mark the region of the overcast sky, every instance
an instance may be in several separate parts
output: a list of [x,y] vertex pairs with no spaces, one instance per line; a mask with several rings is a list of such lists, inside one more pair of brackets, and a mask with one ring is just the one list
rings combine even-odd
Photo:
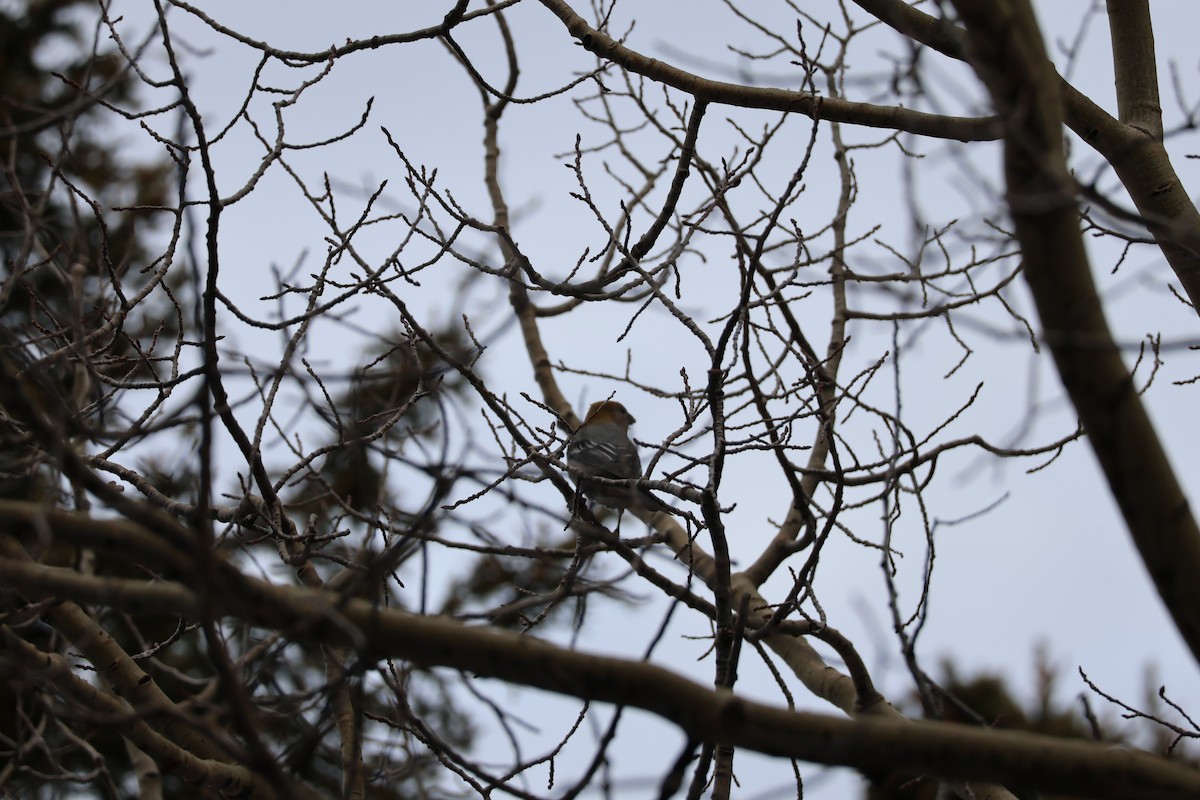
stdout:
[[[1083,690],[1075,670],[1081,667],[1108,692],[1140,704],[1148,667],[1184,707],[1200,713],[1200,683],[1193,663],[1149,583],[1086,445],[1077,442],[1047,469],[1026,475],[1040,460],[1000,465],[969,452],[946,459],[929,502],[938,525],[936,570],[929,620],[918,647],[928,669],[948,655],[962,672],[998,671],[1027,693],[1032,688],[1034,649],[1041,643],[1061,672],[1060,697],[1071,698]],[[287,112],[288,142],[318,141],[354,125],[373,96],[371,120],[351,141],[289,157],[311,182],[325,172],[345,192],[345,213],[352,217],[362,197],[349,190],[389,179],[388,200],[406,208],[401,166],[379,128],[386,127],[412,160],[438,169],[440,183],[471,211],[489,214],[481,185],[479,96],[437,43],[360,53],[338,62],[333,74]],[[982,427],[1001,442],[1033,423],[1032,441],[1067,433],[1073,424],[1047,359],[1034,357],[1018,337],[976,335],[970,367],[943,381],[961,353],[933,334],[915,340],[903,366],[912,418],[935,424],[980,380],[987,384],[964,436]],[[566,199],[574,178],[564,166],[577,134],[596,135],[564,97],[541,104],[512,107],[506,115],[504,182],[517,215],[516,235],[525,251],[540,265],[572,265],[597,234],[578,205]],[[269,305],[256,299],[276,289],[270,267],[318,266],[326,249],[321,226],[287,174],[274,167],[250,197],[229,209],[222,227],[223,290],[264,316]],[[211,1],[202,8],[223,25],[281,48],[316,51],[345,40],[435,24],[445,3],[321,2],[317,0]],[[626,43],[648,54],[724,80],[748,71],[764,85],[785,75],[755,68],[726,50],[726,44],[763,48],[750,29],[737,26],[719,2],[660,0],[617,6],[638,20]],[[886,695],[897,701],[909,691],[884,603],[885,589],[877,552],[838,539],[824,555],[821,598],[831,623],[856,641]],[[665,314],[650,313],[619,343],[628,313],[607,317],[598,309],[545,323],[552,356],[591,370],[621,372],[631,345],[633,373],[652,380],[677,373],[681,362],[695,357]],[[1177,343],[1195,339],[1196,316],[1166,294],[1170,273],[1154,251],[1140,250],[1112,277],[1113,251],[1092,243],[1097,277],[1110,300],[1110,318],[1121,339],[1134,344],[1152,330]],[[172,31],[185,44],[192,91],[212,131],[227,125],[243,101],[259,56],[174,10]],[[997,188],[998,147],[923,141],[919,203],[931,223],[960,215]],[[592,63],[553,16],[530,0],[509,14],[523,50],[521,96],[532,96],[565,83]],[[1171,385],[1200,372],[1200,360],[1174,350],[1146,400],[1186,487],[1200,479],[1194,420],[1195,387]],[[1111,112],[1114,108],[1106,20],[1096,16],[1077,61],[1069,65],[1056,43],[1072,39],[1087,2],[1038,2],[1053,55],[1074,84]],[[515,329],[507,328],[504,287],[482,280],[469,292],[466,309],[478,331],[500,331],[480,366],[510,396],[537,390]],[[852,237],[878,224],[892,243],[908,242],[901,184],[902,160],[890,150],[855,154],[865,191],[852,213]],[[736,556],[752,559],[786,509],[780,483],[749,470],[730,472],[726,490],[740,505],[730,517]],[[1174,59],[1182,83],[1200,99],[1194,43],[1200,8],[1188,0],[1153,3],[1168,128],[1182,120],[1167,79],[1167,59]],[[631,615],[629,607],[591,619],[581,647],[638,656],[661,619],[664,606],[656,601],[650,613]],[[221,191],[232,194],[254,173],[263,149],[241,124],[215,150]],[[685,616],[654,657],[703,681],[711,680],[711,663],[697,661],[707,648],[706,632]],[[447,319],[463,267],[426,272],[416,302],[431,327]],[[907,519],[900,528],[902,598],[910,612],[921,577],[924,536]],[[638,438],[659,440],[678,424],[671,402],[622,394],[638,418]],[[827,206],[837,178],[827,149],[818,149],[798,215]],[[714,107],[701,145],[710,159],[736,139],[723,117],[761,125],[764,115]],[[966,71],[947,63],[936,88],[947,103],[978,103],[984,94]],[[480,65],[497,67],[491,29],[474,25],[460,39]],[[766,673],[747,657],[738,691],[780,703]],[[607,396],[615,386],[571,375],[563,378],[568,397],[580,405]],[[851,76],[884,69],[883,54],[898,41],[880,33],[878,48],[858,47]],[[358,345],[350,338],[321,338],[310,356],[317,363],[343,358]],[[880,352],[879,333],[859,331],[844,374]],[[149,2],[115,0],[127,36],[144,27]],[[762,782],[748,758],[737,763],[748,796],[778,785],[779,770]],[[246,349],[278,347],[277,340],[231,324],[231,344]],[[1190,186],[1196,177],[1190,138],[1181,137],[1173,147],[1177,167]],[[261,82],[290,86],[317,69],[288,70],[273,62]],[[353,322],[369,332],[388,324],[366,305]],[[1076,142],[1071,163],[1086,176],[1097,160]],[[833,710],[793,686],[799,706],[833,714]],[[257,121],[270,123],[268,100],[259,98],[250,108]],[[547,711],[576,708],[575,701],[541,697]],[[718,299],[731,278],[715,275],[712,290]],[[374,244],[381,254],[394,244],[382,230]],[[774,581],[764,594],[779,598],[787,586]],[[879,139],[878,131],[853,131],[854,140]],[[638,758],[637,742],[628,742],[621,757]],[[837,796],[838,789],[813,789],[812,797]],[[658,778],[662,764],[648,763],[646,777]],[[987,515],[950,525],[995,504]],[[1021,287],[1014,300],[1030,311]]]

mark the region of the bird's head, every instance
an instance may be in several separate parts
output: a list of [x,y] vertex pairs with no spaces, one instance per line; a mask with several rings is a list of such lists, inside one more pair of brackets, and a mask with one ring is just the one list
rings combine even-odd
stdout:
[[637,421],[621,403],[611,400],[605,400],[592,403],[585,416],[584,424],[603,424],[607,423],[616,424],[622,427],[627,427]]

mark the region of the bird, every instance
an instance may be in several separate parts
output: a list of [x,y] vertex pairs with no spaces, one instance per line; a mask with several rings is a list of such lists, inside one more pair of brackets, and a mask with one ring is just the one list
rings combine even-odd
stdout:
[[627,509],[672,513],[674,509],[647,490],[630,483],[625,485],[601,484],[588,479],[595,478],[630,481],[642,478],[642,470],[637,448],[629,436],[629,428],[636,420],[621,403],[611,400],[594,402],[589,408],[581,425],[567,444],[566,456],[577,486],[592,501],[619,511]]

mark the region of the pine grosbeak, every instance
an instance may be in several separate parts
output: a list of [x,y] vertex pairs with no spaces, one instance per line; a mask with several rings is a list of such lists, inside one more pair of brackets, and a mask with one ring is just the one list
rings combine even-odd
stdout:
[[589,407],[583,423],[568,443],[566,453],[576,483],[586,496],[595,502],[619,510],[631,508],[654,512],[662,511],[670,513],[672,508],[645,489],[632,485],[599,484],[587,479],[594,478],[631,481],[642,478],[642,470],[636,446],[629,437],[628,428],[635,420],[622,404],[607,400],[594,403]]

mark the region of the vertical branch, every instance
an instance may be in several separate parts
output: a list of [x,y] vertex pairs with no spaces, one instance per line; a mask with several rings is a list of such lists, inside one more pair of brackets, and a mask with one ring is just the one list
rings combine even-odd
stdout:
[[1107,0],[1107,6],[1111,35],[1118,110],[1120,121],[1137,128],[1156,139],[1163,137],[1162,112],[1160,102],[1153,30],[1148,0]]
[[[848,315],[846,295],[847,271],[845,259],[847,223],[856,188],[855,177],[848,150],[842,137],[841,123],[828,121],[839,178],[839,196],[830,229],[833,236],[829,268],[832,308],[825,356],[820,360],[793,317],[789,321],[790,333],[812,363],[808,366],[815,384],[819,426],[807,459],[807,468],[800,482],[800,495],[810,499],[818,486],[827,461],[833,452],[838,390],[837,379],[845,346]],[[781,529],[745,573],[755,585],[761,585],[805,539],[797,539],[798,532],[808,525],[815,527],[808,505],[793,504]],[[839,96],[836,74],[830,70],[827,74],[827,91],[832,98]],[[814,119],[814,129],[820,120]],[[799,182],[800,173],[793,180]]]
[[324,648],[322,652],[327,681],[333,688],[331,702],[335,723],[338,731],[342,772],[342,797],[346,800],[362,800],[366,797],[365,784],[366,779],[362,749],[362,708],[361,697],[352,692],[353,682],[345,667],[350,648],[329,646]]
[[578,427],[579,421],[559,387],[552,368],[550,358],[537,321],[537,311],[520,276],[523,255],[518,252],[509,233],[509,210],[499,178],[501,151],[499,141],[499,123],[508,103],[507,98],[515,91],[520,72],[513,37],[503,14],[498,10],[494,16],[503,42],[508,68],[508,76],[500,98],[490,102],[486,88],[479,86],[484,105],[484,183],[492,205],[494,226],[502,234],[496,237],[509,274],[509,300],[517,319],[533,369],[533,374],[545,401],[572,429]]
[[[155,1],[162,38],[183,109],[190,120],[202,164],[208,198],[209,216],[206,229],[206,259],[208,268],[201,296],[204,390],[196,394],[201,420],[199,495],[194,515],[196,536],[195,550],[199,571],[213,587],[217,583],[211,548],[214,540],[211,515],[213,467],[213,420],[218,417],[242,453],[268,506],[273,530],[281,534],[294,533],[294,526],[273,486],[257,444],[252,442],[235,417],[219,364],[217,313],[219,265],[219,226],[224,205],[217,187],[215,169],[202,115],[195,105],[173,47],[166,16],[159,0]],[[233,724],[248,745],[253,767],[262,772],[275,790],[286,795],[293,784],[262,737],[257,716],[258,710],[231,659],[211,611],[206,609],[202,623],[209,659],[230,697]],[[335,683],[334,704],[342,740],[342,756],[362,759],[358,725],[344,723],[356,717],[346,680]],[[324,584],[294,536],[284,536],[288,552],[305,584],[315,588]],[[348,798],[362,795],[362,763],[343,763]],[[327,673],[341,676],[347,649],[329,648],[324,652]]]

